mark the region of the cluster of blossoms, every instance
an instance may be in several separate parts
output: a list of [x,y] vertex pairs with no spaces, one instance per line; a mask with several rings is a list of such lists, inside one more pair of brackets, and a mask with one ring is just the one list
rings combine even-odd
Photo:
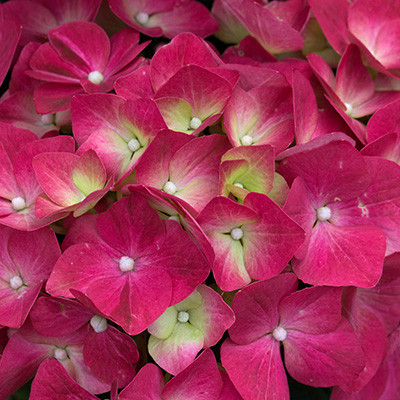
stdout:
[[289,400],[299,387],[307,387],[310,399],[319,389],[332,400],[397,400],[400,393],[400,0],[215,0],[209,9],[198,0],[10,0],[0,5],[0,83],[3,87],[0,111],[0,400],[6,400],[32,379],[29,399],[196,400]]

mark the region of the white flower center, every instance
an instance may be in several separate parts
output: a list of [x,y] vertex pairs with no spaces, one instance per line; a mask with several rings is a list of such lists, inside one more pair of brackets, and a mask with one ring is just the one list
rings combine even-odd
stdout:
[[179,223],[180,223],[180,220],[178,215],[172,215],[167,219],[172,220],[173,220]]
[[164,185],[162,190],[167,193],[173,195],[177,192],[177,188],[175,184],[173,182],[167,181]]
[[121,271],[126,272],[132,271],[134,268],[135,261],[131,258],[127,256],[122,256],[119,262],[119,266],[121,270]]
[[135,18],[137,22],[141,25],[145,25],[148,21],[149,19],[149,15],[146,13],[141,12],[137,14]]
[[17,197],[13,199],[12,198],[11,205],[12,203],[12,208],[16,211],[20,211],[26,208],[26,204],[25,199],[24,199],[21,197]]
[[243,188],[243,185],[240,183],[234,183],[234,186],[236,186],[240,188]]
[[141,146],[139,141],[136,139],[131,139],[128,143],[128,148],[133,152],[137,151]]
[[195,117],[193,117],[190,122],[190,128],[194,130],[198,128],[199,128],[202,123],[202,122],[199,118]]
[[46,114],[41,116],[41,122],[45,125],[49,125],[53,124],[54,120],[54,114]]
[[247,135],[246,135],[242,137],[241,140],[242,145],[247,146],[251,145],[253,142],[253,138],[251,136]]
[[107,320],[103,317],[99,315],[96,315],[92,317],[90,321],[90,324],[96,333],[100,333],[105,331],[107,329],[108,325]]
[[189,321],[189,317],[190,317],[189,313],[185,311],[180,311],[178,314],[178,321],[182,323],[185,323]]
[[243,232],[242,229],[238,228],[233,228],[231,232],[230,234],[231,234],[232,239],[236,240],[240,240],[243,236]]
[[91,71],[88,76],[88,80],[94,84],[99,85],[103,82],[104,78],[102,73],[98,71]]
[[349,103],[344,103],[344,104],[346,108],[346,114],[351,115],[353,110],[353,108],[351,104]]
[[20,288],[24,285],[24,283],[20,276],[15,276],[11,278],[10,282],[9,282],[12,289],[16,290]]
[[317,217],[319,221],[326,221],[330,219],[331,217],[331,211],[329,207],[320,207],[317,211]]
[[67,359],[67,351],[64,349],[60,348],[56,348],[54,351],[54,358],[60,361]]
[[283,328],[278,326],[278,327],[275,328],[272,333],[273,337],[278,341],[282,341],[286,339],[287,335],[287,331]]

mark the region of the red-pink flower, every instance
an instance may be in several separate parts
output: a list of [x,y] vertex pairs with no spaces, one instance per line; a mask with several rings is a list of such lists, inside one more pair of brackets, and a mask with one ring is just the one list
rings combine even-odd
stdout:
[[46,288],[52,295],[72,298],[71,289],[84,293],[104,315],[116,322],[130,334],[140,333],[152,323],[170,306],[179,302],[189,295],[207,276],[209,271],[208,263],[200,251],[176,221],[161,221],[156,212],[149,206],[141,195],[136,193],[120,200],[104,213],[89,219],[90,223],[84,231],[76,232],[75,244],[69,247],[57,262]]
[[319,287],[309,288],[296,292],[297,280],[293,274],[284,274],[271,279],[251,284],[237,294],[232,305],[237,320],[228,331],[230,336],[223,344],[221,350],[221,360],[235,386],[245,399],[261,398],[289,400],[289,392],[285,372],[280,353],[280,344],[284,346],[286,368],[291,376],[303,384],[326,387],[350,381],[356,378],[364,365],[364,356],[357,338],[349,323],[341,315],[341,288]]
[[137,56],[149,43],[138,44],[139,40],[139,33],[129,28],[117,32],[110,40],[102,28],[91,22],[78,21],[68,23],[49,31],[49,42],[40,46],[33,55],[30,61],[31,70],[25,71],[29,76],[45,82],[34,91],[35,104],[37,112],[41,114],[46,114],[69,109],[72,96],[79,93],[87,93],[108,92],[113,89],[114,83],[117,78],[128,74],[133,71],[140,65],[141,61]]

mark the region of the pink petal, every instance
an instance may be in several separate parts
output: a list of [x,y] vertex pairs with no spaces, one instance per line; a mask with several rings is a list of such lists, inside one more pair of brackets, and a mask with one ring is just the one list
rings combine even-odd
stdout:
[[33,381],[30,395],[30,399],[35,400],[46,398],[57,400],[67,400],[71,398],[78,400],[95,400],[97,397],[88,392],[75,382],[68,374],[64,367],[60,363],[60,362],[54,359],[49,359],[42,362]]
[[224,3],[229,9],[247,29],[253,37],[255,37],[265,49],[271,53],[282,53],[300,49],[304,43],[300,33],[291,27],[288,23],[277,18],[272,12],[265,8],[260,4],[250,1],[237,0]]
[[221,339],[223,334],[234,322],[235,318],[232,310],[223,300],[221,296],[208,286],[204,285],[199,285],[196,290],[201,294],[203,302],[200,306],[190,311],[190,323],[197,328],[200,329],[203,334],[205,348],[213,346]]
[[365,364],[364,355],[357,337],[348,322],[343,318],[341,322],[335,330],[327,334],[314,335],[300,331],[294,330],[289,330],[286,340],[284,341],[285,355],[285,365],[290,375],[301,383],[316,387],[320,386],[327,387],[351,381],[357,378]]
[[363,103],[370,99],[374,93],[374,82],[367,68],[363,65],[360,52],[356,46],[352,44],[350,44],[343,55],[338,67],[336,77],[336,92],[343,103],[348,103],[353,107]]
[[119,394],[119,400],[161,400],[161,393],[164,386],[164,378],[161,370],[156,365],[148,363],[142,367],[136,376],[126,388]]
[[133,378],[135,374],[135,365],[139,358],[139,354],[137,350],[135,342],[127,335],[108,324],[106,331],[98,333],[94,331],[90,332],[86,338],[83,350],[83,358],[85,363],[94,375],[102,381],[110,384],[117,378],[119,387],[125,387]]
[[381,275],[386,245],[385,236],[381,230],[373,226],[338,226],[326,221],[318,222],[312,231],[307,254],[302,260],[293,259],[293,270],[300,279],[307,283],[315,285],[348,286],[372,287],[378,282]]
[[58,53],[62,59],[78,68],[81,73],[87,75],[91,72],[96,71],[103,73],[106,67],[110,53],[110,44],[107,34],[95,23],[80,21],[66,23],[57,28],[50,30],[48,34],[50,43]]
[[305,234],[301,227],[284,213],[280,207],[265,195],[253,192],[248,194],[245,199],[243,204],[257,213],[260,219],[256,223],[243,226],[243,236],[242,240],[244,249],[244,257],[246,268],[253,279],[267,279],[277,275],[281,272],[293,256],[305,238]]
[[155,211],[149,206],[144,198],[139,194],[135,194],[121,199],[97,218],[97,229],[104,242],[124,256],[128,256],[134,259],[145,256],[155,255],[165,242],[165,229],[160,219]]
[[329,42],[336,51],[341,55],[345,50],[345,48],[349,41],[347,37],[347,16],[350,5],[347,0],[339,0],[334,3],[329,0],[309,0],[309,4]]
[[149,339],[148,346],[149,353],[158,365],[172,375],[176,375],[191,364],[199,351],[203,348],[204,340],[202,332],[189,323],[177,323],[171,335],[164,339],[159,339],[152,335]]
[[278,306],[281,301],[297,289],[297,280],[295,274],[283,274],[276,277],[266,280],[254,283],[241,290],[235,297],[233,301],[232,307],[235,313],[236,321],[229,330],[230,339],[239,344],[247,345],[262,338],[267,334],[271,332],[278,323],[279,319]]
[[[2,84],[10,66],[17,45],[20,37],[21,31],[21,25],[16,20],[12,19],[4,20],[3,14],[5,10],[6,5],[2,5],[0,13],[0,53],[3,55],[0,59],[0,85]],[[20,15],[18,13],[18,18]]]
[[206,400],[217,399],[222,387],[222,382],[214,355],[211,350],[205,350],[195,361],[166,384],[162,392],[162,398],[166,400]]
[[212,51],[204,41],[194,34],[189,32],[185,32],[172,39],[170,43],[158,49],[152,59],[151,63],[150,72],[152,86],[156,92],[181,68],[189,64],[197,65],[201,67],[208,68],[216,67],[217,63],[214,55]]
[[229,339],[224,342],[221,348],[221,359],[223,365],[236,388],[245,399],[252,399],[263,398],[267,399],[275,397],[284,400],[289,400],[289,390],[286,375],[280,355],[280,347],[279,342],[273,339],[271,335],[267,335],[253,342],[246,345],[238,345],[234,343]]

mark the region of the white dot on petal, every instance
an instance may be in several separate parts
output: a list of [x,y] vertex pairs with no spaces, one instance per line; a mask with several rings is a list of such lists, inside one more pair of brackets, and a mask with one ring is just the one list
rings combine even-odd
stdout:
[[329,207],[319,207],[317,211],[317,217],[319,221],[326,221],[330,219],[331,217],[331,211]]
[[53,124],[54,120],[54,115],[56,114],[46,114],[41,116],[41,122],[45,125],[49,125]]
[[98,71],[91,71],[88,76],[88,80],[94,84],[99,85],[103,82],[104,78],[102,73]]
[[24,283],[20,276],[17,275],[17,276],[12,277],[9,283],[12,289],[16,290],[20,288],[24,285]]
[[198,128],[199,128],[202,123],[202,122],[199,118],[195,117],[193,117],[190,122],[190,128],[194,130]]
[[108,325],[107,320],[103,317],[99,315],[95,315],[91,318],[90,323],[90,324],[96,333],[100,333],[105,331],[107,329]]
[[145,25],[148,21],[149,19],[149,15],[147,13],[139,12],[136,16],[135,18],[137,22],[141,25]]
[[238,228],[233,228],[231,232],[230,234],[231,234],[232,239],[236,240],[240,240],[243,236],[243,232],[242,229]]
[[178,318],[177,316],[179,322],[184,323],[188,322],[189,321],[189,317],[190,317],[189,313],[185,311],[179,311],[178,316]]
[[286,339],[287,335],[287,331],[283,328],[278,326],[273,330],[272,335],[277,341],[282,341]]
[[353,108],[351,104],[349,103],[344,103],[344,104],[346,108],[346,114],[351,115],[353,111]]
[[236,186],[240,188],[244,188],[242,184],[240,183],[234,183],[234,186]]
[[251,145],[253,142],[253,138],[251,136],[247,135],[246,135],[242,137],[241,140],[242,145],[247,146]]
[[25,199],[24,199],[21,197],[17,197],[13,199],[12,198],[11,205],[12,203],[12,208],[16,211],[20,211],[26,208],[26,204]]
[[126,256],[121,257],[121,258],[119,262],[119,266],[121,270],[121,271],[126,272],[132,271],[134,268],[135,261],[130,257]]
[[133,152],[137,151],[141,146],[139,141],[136,139],[131,139],[128,143],[128,148]]
[[54,358],[60,361],[67,359],[67,351],[64,349],[60,348],[56,348],[54,351]]
[[177,188],[175,184],[173,182],[167,181],[164,185],[162,190],[167,193],[172,195],[176,193],[177,192]]
[[180,223],[180,220],[178,215],[172,215],[167,219],[172,220],[173,220],[179,223]]

